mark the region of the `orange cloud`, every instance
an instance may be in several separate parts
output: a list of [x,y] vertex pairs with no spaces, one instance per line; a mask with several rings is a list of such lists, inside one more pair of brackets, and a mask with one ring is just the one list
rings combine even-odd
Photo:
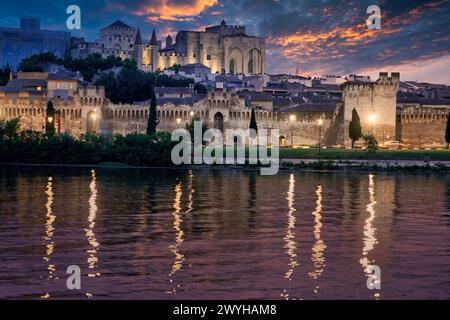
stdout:
[[155,22],[156,21],[164,20],[173,21],[190,21],[196,16],[203,12],[204,10],[217,4],[219,0],[193,0],[182,3],[173,3],[169,0],[158,0],[147,4],[131,13],[141,16],[147,16],[147,20]]

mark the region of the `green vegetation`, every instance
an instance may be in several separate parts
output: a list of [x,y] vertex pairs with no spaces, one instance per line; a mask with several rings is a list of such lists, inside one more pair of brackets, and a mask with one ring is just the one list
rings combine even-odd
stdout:
[[352,112],[352,119],[349,125],[349,136],[352,141],[352,148],[354,148],[355,144],[355,142],[361,138],[362,136],[362,129],[359,116],[355,108],[354,108]]
[[372,133],[368,133],[363,135],[364,145],[366,149],[367,149],[369,153],[373,153],[377,151],[378,149],[378,142],[374,135]]
[[1,69],[0,67],[0,86],[4,86],[9,82],[11,69],[10,68],[8,65],[5,69]]
[[[321,154],[319,156],[317,148],[303,149],[280,148],[280,159],[315,159],[332,160],[330,159],[343,160],[367,160],[368,153],[367,150],[363,150],[359,149],[355,150],[339,149],[333,149],[329,148],[321,150]],[[409,150],[405,149],[389,150],[380,149],[375,153],[371,155],[371,159],[376,160],[417,160],[422,161],[426,160],[445,161],[450,161],[450,151],[446,150]]]
[[255,138],[255,133],[258,133],[258,127],[256,119],[255,111],[252,107],[252,110],[250,122],[249,128],[254,130],[254,132],[251,132],[251,138]]
[[[118,57],[111,56],[105,59],[100,54],[94,54],[90,55],[85,59],[72,59],[70,56],[63,59],[57,58],[53,53],[41,53],[30,57],[22,61],[19,67],[20,71],[37,72],[42,72],[42,64],[54,63],[60,65],[73,72],[80,72],[83,76],[84,80],[90,82],[93,80],[95,74],[116,67],[123,67],[117,76],[112,72],[100,75],[98,79],[95,81],[95,85],[105,87],[105,96],[114,103],[130,103],[147,100],[151,98],[151,88],[154,86],[163,87],[188,87],[193,85],[196,92],[200,94],[207,94],[207,88],[201,84],[194,84],[194,79],[187,79],[181,80],[170,78],[169,76],[156,73],[149,73],[138,70],[137,66],[135,61],[127,59],[123,60]],[[4,71],[6,79],[5,85],[9,78],[9,72]]]
[[[194,136],[195,138],[194,132],[195,126],[195,122],[200,121],[202,122],[202,139],[205,133],[209,128],[206,122],[202,121],[199,116],[194,116],[189,123],[187,123],[185,128],[190,134],[192,141],[193,144],[194,142]],[[203,140],[202,143],[203,145]]]
[[447,149],[449,149],[450,139],[450,113],[449,111],[448,120],[447,118],[447,123],[445,135],[445,140],[447,145],[446,146]]
[[147,135],[151,135],[156,133],[156,128],[159,123],[157,119],[157,104],[155,90],[153,87],[151,90],[151,101],[149,111],[149,116],[147,128]]
[[171,141],[171,133],[161,132],[151,135],[132,134],[127,136],[117,135],[103,135],[99,136],[90,134],[83,135],[78,139],[67,134],[51,135],[33,131],[18,131],[18,119],[8,121],[0,121],[0,163],[58,164],[69,165],[94,165],[99,164],[111,166],[112,163],[124,165],[141,166],[172,166],[171,151],[176,143]]
[[69,70],[75,72],[80,72],[86,81],[92,81],[94,75],[99,71],[103,71],[114,67],[137,68],[136,63],[128,59],[123,60],[118,57],[111,56],[105,59],[99,54],[94,54],[90,55],[85,59],[72,59],[70,56],[63,59],[58,58],[52,53],[40,53],[42,54],[37,54],[25,59],[20,63],[19,70],[27,72],[42,72],[42,64],[54,63],[63,66]]

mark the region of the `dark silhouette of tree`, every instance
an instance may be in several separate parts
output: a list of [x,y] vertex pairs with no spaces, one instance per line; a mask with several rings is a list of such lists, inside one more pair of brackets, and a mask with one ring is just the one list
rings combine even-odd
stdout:
[[11,69],[8,64],[5,68],[6,69],[0,69],[0,86],[6,86],[10,79]]
[[159,123],[157,119],[157,103],[156,98],[155,89],[156,88],[152,87],[151,92],[151,99],[149,111],[149,116],[147,128],[147,135],[152,135],[156,133],[156,128]]
[[253,108],[252,110],[250,122],[249,128],[255,130],[253,131],[255,132],[251,131],[251,138],[255,138],[257,133],[258,133],[258,126],[257,124],[255,111]]
[[447,145],[446,148],[449,149],[450,139],[450,113],[449,111],[448,120],[447,118],[447,123],[445,135],[445,140]]
[[362,129],[359,116],[355,108],[354,108],[352,112],[352,119],[349,125],[349,136],[352,141],[352,148],[354,148],[355,144],[355,142],[361,138],[362,136]]
[[46,135],[51,136],[53,136],[55,133],[55,115],[56,113],[52,101],[49,101],[47,105],[46,112],[46,116],[45,123],[46,123],[45,127],[45,131]]

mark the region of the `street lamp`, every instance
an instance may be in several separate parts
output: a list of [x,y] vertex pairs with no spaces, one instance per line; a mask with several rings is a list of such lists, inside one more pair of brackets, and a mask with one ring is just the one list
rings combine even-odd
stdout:
[[323,120],[321,119],[318,120],[319,130],[319,156],[321,153],[321,133],[323,122]]
[[178,129],[180,124],[181,124],[182,120],[181,118],[177,118],[176,121],[176,122],[178,126]]
[[290,118],[291,128],[291,144],[292,148],[294,146],[293,131],[293,124],[296,120],[296,116],[293,114],[291,114],[289,120]]
[[371,114],[369,117],[369,121],[371,125],[371,132],[373,136],[374,133],[374,125],[376,121],[376,114]]
[[190,114],[191,117],[194,117],[195,113],[194,111],[191,111]]

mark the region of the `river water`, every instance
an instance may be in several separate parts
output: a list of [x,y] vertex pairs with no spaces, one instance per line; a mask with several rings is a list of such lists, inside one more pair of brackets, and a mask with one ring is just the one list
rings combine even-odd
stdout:
[[[0,298],[5,299],[375,299],[410,299],[417,298],[450,299],[450,175],[280,172],[277,176],[260,176],[258,172],[227,170],[178,170],[0,167]],[[69,276],[66,271],[69,266],[78,266],[81,271],[81,290],[69,290],[66,283]]]

